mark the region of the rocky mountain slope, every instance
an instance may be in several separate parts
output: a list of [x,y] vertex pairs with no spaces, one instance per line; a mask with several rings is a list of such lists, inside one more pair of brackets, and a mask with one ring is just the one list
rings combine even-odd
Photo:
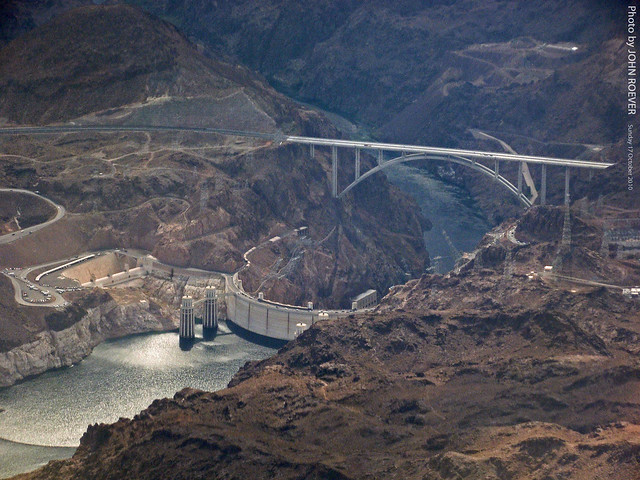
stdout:
[[[146,9],[166,18],[213,51],[232,55],[261,73],[280,90],[305,101],[342,114],[371,129],[376,137],[387,141],[501,150],[500,145],[475,138],[471,129],[479,129],[508,142],[520,153],[598,158],[598,152],[585,144],[609,146],[624,136],[624,59],[623,5],[601,0],[558,2],[463,1],[429,2],[377,0],[373,2],[289,1],[207,1],[201,2],[132,0]],[[494,224],[518,213],[508,195],[498,191],[497,197],[486,180],[462,167],[456,167],[454,180],[472,192]],[[550,201],[562,202],[561,193],[549,190]],[[515,178],[515,169],[503,168],[509,178]],[[532,172],[539,186],[539,171]]]
[[[340,203],[332,200],[328,188],[330,161],[322,150],[311,160],[307,149],[261,141],[189,134],[153,134],[87,135],[78,134],[55,137],[1,139],[2,182],[38,190],[66,206],[71,215],[49,231],[3,249],[3,258],[12,263],[44,261],[88,249],[118,246],[145,248],[167,263],[234,272],[243,265],[242,252],[282,231],[308,224],[311,239],[317,243],[334,230],[339,233],[316,256],[310,246],[309,261],[291,270],[290,281],[302,281],[294,296],[286,299],[286,287],[272,286],[273,299],[292,302],[313,301],[331,305],[348,304],[349,297],[370,286],[383,290],[404,278],[406,271],[418,275],[429,261],[420,236],[426,223],[416,212],[417,208],[380,178],[364,190]],[[282,128],[293,134],[338,135],[325,118],[286,99],[244,68],[204,56],[173,27],[131,6],[89,6],[65,13],[44,26],[19,37],[0,50],[1,82],[5,82],[0,97],[0,112],[13,122],[44,122],[73,119],[74,123],[173,124],[183,126],[212,126],[269,132]],[[338,255],[339,270],[317,279],[311,272],[329,259],[332,269]],[[353,167],[339,170],[342,184],[353,174]],[[384,206],[376,217],[369,213],[381,198]],[[365,284],[365,274],[377,271],[373,285]],[[32,245],[47,244],[33,259]],[[354,248],[354,244],[368,244],[368,250]],[[358,256],[340,255],[344,248]]]
[[22,228],[27,228],[31,226],[40,224],[55,216],[55,212],[52,206],[41,199],[23,194],[12,192],[0,192],[0,235],[10,233]]
[[[3,301],[3,315],[10,314],[13,309],[17,314],[4,318],[0,325],[3,336],[0,345],[0,388],[52,369],[67,367],[77,363],[90,354],[96,345],[108,339],[145,332],[172,330],[176,328],[176,317],[174,305],[178,299],[170,295],[175,292],[170,282],[148,279],[146,288],[161,283],[163,295],[151,295],[133,291],[118,291],[110,293],[95,291],[79,299],[69,308],[56,311],[46,308],[39,308],[34,312],[21,308],[7,308]],[[6,292],[12,292],[13,288],[2,279]]]
[[[158,400],[133,419],[90,427],[73,459],[52,463],[22,479],[218,478],[583,479],[611,478],[634,480],[640,476],[640,385],[638,301],[600,284],[637,285],[640,281],[638,258],[614,258],[602,242],[608,223],[639,215],[639,197],[627,191],[623,164],[593,178],[574,176],[571,245],[562,246],[563,209],[537,207],[489,232],[478,248],[447,275],[427,275],[393,289],[374,313],[318,323],[266,361],[247,364],[224,391],[213,393],[184,390],[171,399]],[[614,59],[619,46],[610,2],[432,2],[259,2],[145,2],[213,49],[227,50],[261,71],[280,87],[374,125],[380,135],[400,133],[429,143],[476,144],[467,128],[485,128],[523,152],[583,154],[586,142],[614,143],[601,151],[611,159],[621,154],[618,90],[622,72]],[[422,220],[411,213],[413,206],[380,180],[366,183],[342,204],[333,203],[327,191],[329,160],[322,151],[313,163],[305,150],[254,142],[138,134],[88,138],[75,136],[3,143],[2,175],[20,185],[38,184],[43,192],[66,205],[72,214],[47,233],[65,254],[100,245],[152,246],[155,255],[167,261],[211,268],[239,268],[244,251],[302,224],[310,225],[310,237],[267,247],[243,278],[251,289],[269,288],[273,297],[306,296],[294,286],[318,292],[315,301],[346,294],[345,284],[360,288],[365,277],[386,285],[427,258],[416,242]],[[156,119],[178,110],[190,121],[201,124],[226,96],[208,93],[210,107],[194,110],[188,99],[171,90],[168,100],[140,99],[98,112],[83,111],[80,122]],[[294,131],[330,133],[331,126],[305,108],[260,106],[266,117],[242,102],[264,127],[285,124]],[[26,262],[43,238],[35,234],[24,243],[0,251],[4,261]],[[562,191],[560,175],[548,182],[552,196]],[[145,83],[161,86],[154,74],[144,75]],[[495,194],[491,185],[477,182],[475,188]],[[389,209],[380,211],[376,198],[385,198]],[[34,119],[54,118],[34,109]],[[341,182],[354,173],[345,167]],[[269,284],[283,272],[286,280]],[[510,215],[501,204],[500,217]]]
[[[406,271],[418,276],[429,262],[422,240],[422,229],[428,226],[413,203],[380,178],[370,183],[369,189],[336,203],[329,192],[330,160],[326,152],[318,151],[315,159],[310,159],[308,150],[269,142],[198,134],[145,133],[79,134],[0,137],[0,183],[37,191],[65,207],[68,213],[58,222],[19,241],[0,246],[0,267],[34,265],[101,249],[126,247],[146,249],[166,264],[232,272],[244,266],[242,253],[281,232],[308,225],[308,244],[300,254],[301,259],[263,289],[268,298],[293,303],[333,306],[348,305],[350,297],[372,286],[382,291],[406,277]],[[271,132],[283,127],[294,133],[315,135],[336,134],[328,120],[277,93],[246,68],[205,57],[173,27],[131,6],[93,6],[70,11],[6,45],[0,52],[0,112],[11,122],[41,123],[70,120],[76,123],[149,124],[215,126]],[[0,302],[2,384],[81,360],[103,339],[173,326],[178,296],[160,317],[170,319],[162,323],[147,312],[129,313],[133,308],[119,299],[107,300],[108,311],[143,320],[115,330],[108,325],[113,319],[103,312],[81,314],[83,301],[61,312],[16,305],[8,281]],[[12,229],[21,204],[5,200],[1,214],[6,229]],[[64,318],[62,334],[46,320],[52,315]],[[354,170],[342,167],[340,178],[343,185]],[[257,283],[271,271],[250,272]],[[45,214],[32,207],[31,216]],[[376,207],[379,198],[385,207]]]
[[[246,64],[263,73],[271,82],[294,96],[344,114],[380,129],[381,134],[395,140],[424,141],[452,147],[470,139],[467,128],[489,129],[528,135],[541,139],[571,140],[600,142],[618,138],[620,121],[614,113],[623,103],[614,95],[622,79],[621,73],[610,74],[620,66],[610,54],[618,49],[623,27],[615,20],[622,10],[605,1],[540,2],[468,1],[423,3],[407,1],[343,2],[245,1],[189,2],[151,2],[136,0],[137,4],[166,18],[214,50],[234,54]],[[599,78],[598,89],[588,88]],[[560,132],[553,125],[564,125]]]
[[37,1],[26,2],[21,0],[7,0],[0,4],[0,47],[22,34],[50,20],[66,10],[80,6],[87,3],[80,0],[50,0],[45,2]]
[[[422,240],[422,230],[426,225],[413,203],[380,179],[371,183],[371,190],[335,203],[328,187],[330,162],[325,151],[312,160],[307,150],[268,142],[189,134],[60,134],[40,137],[4,137],[0,139],[0,181],[6,186],[36,190],[67,208],[67,215],[54,225],[0,248],[0,267],[32,265],[106,248],[133,247],[148,250],[165,263],[232,272],[244,266],[242,252],[278,233],[308,224],[308,242],[301,261],[263,289],[269,299],[303,304],[309,301],[326,306],[348,305],[350,297],[372,286],[382,291],[404,278],[407,270],[417,276],[429,262]],[[205,57],[173,27],[130,6],[86,7],[68,12],[0,49],[0,111],[12,122],[41,123],[72,120],[77,123],[147,124],[172,122],[189,126],[218,126],[270,132],[282,127],[301,134],[336,134],[325,118],[298,106],[263,83],[259,77],[242,67]],[[32,375],[80,361],[98,343],[109,338],[148,331],[174,328],[179,295],[166,302],[164,309],[147,309],[124,298],[106,298],[99,307],[92,293],[62,311],[16,305],[9,281],[3,276],[4,292],[0,299],[0,385],[7,385]],[[22,205],[10,199],[3,202],[2,221],[10,231]],[[36,222],[44,213],[33,206],[21,210],[21,221]],[[377,217],[370,214],[378,196],[386,202]],[[250,272],[257,281],[272,272]],[[341,180],[354,173],[343,168]],[[320,243],[333,230],[330,242]],[[151,294],[144,306],[155,302]]]
[[159,21],[138,9],[126,6],[91,6],[64,13],[36,30],[19,37],[0,50],[0,70],[2,94],[0,98],[0,116],[17,123],[50,123],[124,105],[143,102],[160,97],[223,97],[237,92],[238,87],[244,87],[257,104],[279,121],[282,114],[293,115],[291,104],[260,83],[258,79],[243,68],[203,57],[192,44],[170,24]]
[[[200,2],[130,0],[177,25],[181,31],[214,52],[232,56],[264,75],[274,85],[293,96],[343,114],[378,131],[378,137],[445,146],[476,144],[469,128],[492,131],[497,136],[505,135],[524,151],[539,152],[546,142],[613,143],[622,136],[624,100],[618,94],[625,81],[621,56],[624,6],[602,0],[572,1],[559,4],[552,0],[543,3],[469,0],[424,3],[413,1],[336,2],[326,1],[204,1]],[[7,11],[27,25],[37,24],[37,15],[22,2],[14,0]],[[40,16],[51,15],[59,9],[59,1],[39,6]],[[546,148],[564,148],[556,144]]]
[[[225,390],[214,393],[184,390],[171,399],[158,400],[134,419],[90,427],[74,457],[23,477],[33,479],[76,479],[155,478],[160,474],[174,478],[401,478],[536,479],[541,478],[592,479],[608,477],[631,480],[640,476],[638,343],[640,330],[637,301],[623,296],[619,290],[568,282],[542,272],[561,247],[555,223],[564,217],[559,208],[533,209],[515,225],[505,225],[489,233],[478,251],[447,276],[427,275],[395,289],[372,314],[317,324],[270,359],[245,365]],[[575,233],[572,247],[557,272],[584,278],[591,272],[618,272],[620,283],[639,282],[640,268],[637,262],[603,257],[592,247],[599,244],[599,216],[574,212]],[[515,226],[515,244],[507,233]]]

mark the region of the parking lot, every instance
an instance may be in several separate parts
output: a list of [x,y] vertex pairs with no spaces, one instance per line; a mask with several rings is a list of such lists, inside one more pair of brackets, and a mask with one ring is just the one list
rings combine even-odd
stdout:
[[48,275],[42,278],[40,282],[36,283],[30,279],[34,275],[30,275],[35,268],[6,268],[1,272],[10,278],[16,291],[15,299],[19,303],[25,305],[60,306],[68,304],[62,296],[64,292],[79,290],[82,289],[76,281],[54,274]]

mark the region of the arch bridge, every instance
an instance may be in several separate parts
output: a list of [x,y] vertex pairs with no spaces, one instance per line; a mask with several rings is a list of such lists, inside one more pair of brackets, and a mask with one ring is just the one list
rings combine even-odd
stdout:
[[[614,164],[595,161],[526,155],[447,148],[359,141],[320,139],[311,137],[283,136],[281,140],[292,143],[309,144],[311,157],[315,157],[315,146],[331,147],[332,161],[332,193],[335,198],[340,198],[370,176],[393,165],[418,160],[430,160],[450,162],[469,167],[492,178],[514,195],[523,206],[530,207],[539,196],[540,204],[546,204],[547,182],[547,165],[565,167],[565,204],[569,204],[570,192],[570,168],[584,168],[594,170],[603,170]],[[344,190],[338,192],[338,148],[354,148],[355,178]],[[532,184],[533,195],[529,199],[524,193],[522,184],[525,170],[530,164],[541,166],[541,182],[539,195]],[[377,155],[377,166],[362,174],[361,169],[361,150],[374,151]],[[500,174],[500,162],[516,162],[518,166],[516,185]],[[385,152],[395,154],[393,158],[385,160]],[[493,162],[493,168],[486,165],[480,161]]]
[[[340,198],[357,185],[373,174],[395,164],[418,160],[436,160],[460,164],[492,177],[516,196],[523,206],[528,207],[534,203],[538,196],[536,191],[530,199],[524,195],[522,187],[523,171],[528,170],[528,165],[541,165],[540,205],[546,203],[546,194],[547,166],[558,166],[565,167],[565,205],[569,202],[570,168],[584,168],[594,170],[606,169],[614,164],[604,162],[481,151],[413,145],[296,136],[286,135],[282,133],[266,133],[214,128],[140,125],[142,126],[83,125],[61,126],[27,127],[8,127],[0,128],[0,135],[25,135],[82,132],[183,132],[206,133],[221,135],[258,138],[273,141],[281,144],[285,142],[309,145],[311,158],[315,156],[315,147],[330,147],[332,156],[331,185],[333,198]],[[338,148],[354,149],[355,178],[342,192],[338,192]],[[501,162],[518,162],[518,172],[516,186],[499,173]],[[361,175],[361,150],[377,151],[377,166]],[[394,158],[385,161],[385,153],[396,154]],[[493,164],[493,168],[479,162],[486,161]]]

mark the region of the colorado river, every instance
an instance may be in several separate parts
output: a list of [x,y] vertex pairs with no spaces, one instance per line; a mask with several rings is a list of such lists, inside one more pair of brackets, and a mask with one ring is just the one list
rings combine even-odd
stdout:
[[53,458],[66,458],[73,454],[74,449],[61,447],[75,447],[89,424],[116,421],[120,417],[131,417],[147,407],[154,399],[172,396],[186,386],[211,391],[225,388],[230,379],[246,361],[266,358],[274,353],[274,349],[249,342],[233,334],[222,324],[215,340],[196,343],[190,351],[180,351],[177,333],[165,333],[134,336],[104,343],[96,347],[91,355],[74,367],[48,372],[28,381],[0,390],[0,408],[5,410],[0,417],[0,478],[31,470]]
[[403,192],[413,197],[421,208],[423,214],[432,224],[432,228],[424,233],[425,246],[430,256],[432,265],[438,273],[445,273],[453,268],[457,258],[454,248],[462,252],[474,250],[478,243],[491,227],[468,193],[461,188],[433,177],[423,170],[409,165],[396,165],[383,170],[390,182],[401,188]]

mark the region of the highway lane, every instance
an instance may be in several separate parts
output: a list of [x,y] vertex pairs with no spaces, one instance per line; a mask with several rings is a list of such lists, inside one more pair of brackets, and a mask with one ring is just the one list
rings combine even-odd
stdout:
[[266,133],[226,129],[191,127],[155,126],[115,126],[94,125],[90,126],[54,126],[32,127],[8,127],[0,128],[0,135],[27,135],[88,132],[184,132],[203,133],[264,139],[279,143],[285,142],[321,146],[330,146],[379,150],[412,153],[420,153],[462,156],[478,160],[521,161],[531,163],[580,168],[604,169],[614,165],[610,163],[517,154],[424,146],[386,143],[379,142],[332,139],[284,135],[283,133]]
[[274,140],[284,138],[283,134],[266,133],[225,129],[197,127],[185,127],[163,126],[144,125],[140,126],[118,126],[98,125],[82,126],[78,125],[76,126],[53,126],[31,127],[6,127],[0,128],[0,135],[27,135],[50,134],[72,133],[85,132],[102,132],[106,133],[125,132],[183,132],[216,134],[220,135],[259,138],[269,140]]
[[623,286],[611,284],[589,280],[575,277],[557,274],[543,271],[539,273],[540,277],[546,279],[553,279],[561,281],[566,281],[572,283],[589,286],[602,287],[619,290],[621,291],[627,288],[632,288],[632,285],[627,286]]
[[329,139],[322,139],[311,137],[285,136],[285,142],[324,146],[332,146],[356,148],[413,153],[421,153],[447,155],[459,156],[477,159],[508,161],[524,161],[530,163],[580,168],[605,169],[615,164],[609,163],[581,160],[556,158],[496,152],[489,152],[470,150],[446,148],[373,142]]
[[66,213],[66,209],[62,206],[55,203],[51,200],[37,193],[27,190],[15,188],[0,188],[0,192],[10,192],[26,194],[43,199],[44,200],[56,209],[56,215],[51,219],[43,223],[36,225],[11,233],[0,236],[0,245],[10,243],[48,226],[60,220]]
[[[496,137],[476,129],[472,129],[470,130],[476,139],[484,139],[498,142],[506,152],[518,155],[517,152],[508,144],[504,141]],[[522,170],[524,181],[531,191],[531,196],[530,200],[533,204],[539,195],[536,187],[526,162],[524,162]]]

